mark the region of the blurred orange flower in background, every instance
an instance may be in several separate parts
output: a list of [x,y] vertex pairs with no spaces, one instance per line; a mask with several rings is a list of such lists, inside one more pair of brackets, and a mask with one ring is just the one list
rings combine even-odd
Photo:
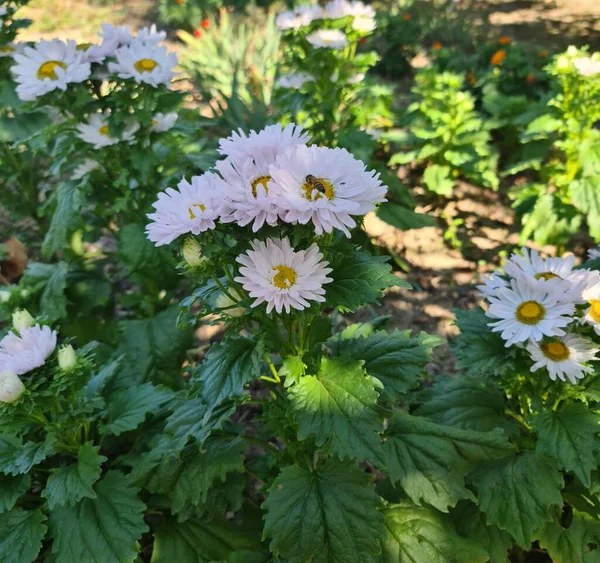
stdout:
[[186,0],[176,0],[174,1],[178,4],[182,4],[185,3]]
[[471,72],[467,72],[465,76],[466,81],[471,85],[475,85],[476,81],[476,76]]
[[495,52],[490,61],[491,66],[497,66],[502,64],[505,59],[506,55],[506,51],[503,49],[499,49],[499,50]]
[[433,49],[436,50],[440,50],[442,47],[442,43],[437,41],[435,41],[432,46]]
[[403,20],[406,21],[410,21],[412,19],[412,15],[409,13],[405,13],[403,16]]
[[533,73],[531,72],[530,71],[527,75],[526,80],[529,85],[534,84],[536,81],[536,79]]
[[201,27],[205,29],[208,29],[210,25],[210,21],[206,18],[204,19],[203,19],[201,23]]
[[199,29],[195,29],[193,32],[194,37],[198,38],[202,37],[202,31]]
[[511,38],[507,36],[501,36],[498,40],[498,44],[503,45],[503,46],[510,45],[512,42]]
[[548,55],[548,51],[545,49],[543,49],[543,50],[539,52],[539,56],[542,57],[547,57]]

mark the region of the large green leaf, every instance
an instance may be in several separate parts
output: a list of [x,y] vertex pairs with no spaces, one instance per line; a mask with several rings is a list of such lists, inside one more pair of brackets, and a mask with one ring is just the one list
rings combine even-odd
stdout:
[[382,563],[486,563],[489,559],[488,554],[476,544],[459,536],[445,517],[436,511],[426,507],[418,507],[407,501],[403,503],[390,505],[383,511],[385,519],[385,538],[382,542]]
[[553,459],[531,452],[525,452],[486,463],[478,468],[472,475],[473,482],[477,488],[480,508],[486,515],[487,521],[510,533],[521,547],[528,548],[536,533],[552,518],[551,507],[562,506],[563,502],[561,494],[563,479]]
[[269,494],[262,507],[266,510],[264,536],[271,539],[271,551],[283,557],[289,563],[347,563],[354,560],[363,563],[374,563],[384,531],[379,498],[375,493],[366,474],[355,466],[331,459],[314,470],[291,466],[284,468],[269,490]]
[[336,355],[347,354],[355,360],[364,360],[364,368],[368,374],[376,378],[383,383],[384,387],[383,393],[392,398],[397,394],[404,393],[418,385],[418,381],[426,366],[432,359],[432,349],[445,342],[442,338],[422,332],[417,338],[410,338],[411,330],[401,332],[397,330],[390,334],[380,331],[362,338],[360,332],[351,338],[343,339],[334,339],[329,341],[329,346]]
[[423,501],[432,505],[443,512],[447,512],[449,507],[453,507],[461,499],[475,500],[473,493],[465,487],[465,474],[479,462],[502,457],[513,451],[513,447],[508,443],[502,431],[478,432],[439,425],[426,419],[410,415],[399,410],[394,416],[385,434],[384,450],[388,464],[390,478],[394,481],[399,481],[408,496],[418,505]]
[[126,476],[116,471],[110,471],[93,487],[97,497],[93,499],[85,498],[73,507],[59,507],[50,511],[49,522],[51,536],[54,538],[52,552],[60,563],[81,563],[85,561],[103,563],[131,563],[136,559],[138,551],[137,541],[148,528],[144,521],[145,504],[137,497],[137,490],[130,485]]
[[600,440],[598,436],[600,429],[600,417],[583,404],[579,403],[569,405],[559,411],[549,411],[534,417],[534,427],[538,434],[538,439],[536,449],[539,453],[547,454],[557,459],[561,468],[567,471],[572,471],[589,488],[591,472],[598,464],[598,460],[594,454],[600,450]]
[[68,270],[68,266],[66,262],[60,262],[56,264],[29,263],[24,277],[27,284],[33,284],[41,289],[40,304],[40,312],[48,317],[49,321],[55,321],[66,317],[66,311],[67,301],[64,292],[65,292]]
[[588,215],[587,221],[591,236],[598,242],[600,239],[600,174],[582,176],[584,177],[571,183],[570,187],[571,197],[574,205]]
[[45,442],[28,442],[22,443],[21,439],[17,438],[13,435],[9,434],[0,434],[0,472],[10,475],[27,474],[33,466],[39,463],[54,452],[54,448],[56,443],[56,437],[53,433],[48,433]]
[[6,475],[0,473],[0,513],[1,513],[11,510],[15,505],[19,497],[29,489],[31,485],[31,477],[27,474],[14,477]]
[[546,549],[551,558],[553,563],[595,563],[600,560],[600,522],[586,514],[575,512],[568,528],[563,528],[555,522],[547,523],[539,535],[540,547]]
[[93,489],[93,485],[100,477],[102,463],[108,459],[98,453],[99,447],[87,442],[79,448],[77,462],[63,468],[53,469],[41,496],[47,499],[50,509],[64,505],[73,506],[83,498],[96,498],[96,494]]
[[212,346],[206,357],[193,377],[194,380],[202,383],[202,396],[209,404],[215,404],[227,399],[241,395],[245,384],[254,379],[260,377],[264,351],[262,342],[238,335],[225,338],[222,342]]
[[380,438],[378,434],[382,429],[383,419],[378,410],[377,405],[379,382],[365,373],[360,362],[346,356],[330,359],[324,357],[317,376],[303,376],[289,391],[293,414],[298,423],[298,439],[303,440],[313,435],[317,446],[326,446],[328,450],[342,457],[372,461],[381,466],[384,462]]
[[19,508],[14,508],[8,512],[0,514],[0,562],[5,563],[28,563],[36,560],[42,545],[42,541],[46,535],[47,527],[44,523],[47,517],[39,510],[24,511]]
[[407,207],[393,203],[383,203],[377,210],[378,217],[383,221],[401,230],[418,229],[429,226],[435,226],[436,223],[435,218],[424,213],[418,213]]
[[42,250],[43,255],[47,260],[57,251],[61,250],[66,246],[68,230],[72,228],[75,221],[78,217],[78,210],[81,204],[79,188],[78,183],[68,182],[63,182],[57,188],[55,197],[56,205],[49,228],[44,239]]
[[446,196],[450,196],[453,190],[455,182],[450,178],[451,170],[449,166],[431,165],[425,169],[423,176],[423,180],[428,189],[439,195]]

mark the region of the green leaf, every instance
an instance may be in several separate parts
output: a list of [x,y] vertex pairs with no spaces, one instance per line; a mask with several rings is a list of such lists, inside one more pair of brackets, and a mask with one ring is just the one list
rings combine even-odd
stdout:
[[436,423],[468,430],[487,431],[508,426],[504,417],[504,398],[499,389],[491,385],[480,377],[463,376],[437,377],[434,386],[424,390],[418,394],[420,406],[414,414],[430,418]]
[[445,343],[445,339],[422,332],[417,338],[410,338],[411,330],[401,332],[397,330],[390,334],[383,331],[376,332],[366,337],[357,336],[353,338],[329,341],[330,347],[335,355],[346,354],[356,360],[364,360],[364,368],[368,374],[376,378],[384,384],[384,393],[389,399],[416,387],[427,363],[432,360],[432,351],[434,347]]
[[137,497],[137,490],[130,485],[126,476],[117,471],[110,471],[93,487],[97,497],[93,499],[85,498],[74,507],[61,507],[51,510],[49,518],[50,533],[53,538],[52,552],[60,563],[80,563],[84,561],[108,563],[131,563],[136,559],[138,551],[137,541],[148,529],[144,521],[145,504]]
[[79,188],[78,184],[70,182],[64,182],[58,185],[56,192],[56,205],[49,228],[44,239],[42,247],[42,254],[46,259],[50,259],[55,252],[64,249],[67,243],[67,231],[72,228],[75,221],[79,216],[78,212],[81,202]]
[[281,368],[278,371],[278,375],[285,378],[284,385],[286,388],[300,381],[301,377],[305,374],[306,366],[300,356],[288,356],[283,360]]
[[450,177],[451,169],[447,166],[435,165],[435,164],[427,167],[423,175],[423,180],[428,189],[439,195],[446,196],[451,196],[455,182]]
[[418,507],[407,501],[403,503],[390,505],[383,511],[385,519],[385,538],[382,542],[382,563],[486,563],[489,559],[488,554],[475,544],[459,536],[453,528],[450,522],[439,513],[427,507]]
[[66,262],[61,262],[54,264],[32,263],[28,265],[24,278],[24,283],[29,284],[34,284],[42,289],[40,300],[40,313],[47,316],[49,321],[55,321],[66,317],[66,311],[67,301],[64,292],[66,287],[66,283],[68,271],[68,266]]
[[6,512],[12,509],[15,505],[19,497],[29,489],[31,485],[31,479],[30,475],[19,475],[15,477],[7,476],[9,475],[0,474],[0,513]]
[[128,268],[128,275],[139,272],[148,277],[159,279],[164,284],[166,275],[167,278],[171,276],[170,272],[175,272],[175,267],[176,263],[174,258],[172,252],[163,248],[157,248],[153,243],[149,241],[145,233],[145,226],[140,224],[129,224],[122,227],[119,232],[119,256]]
[[63,505],[72,506],[79,502],[82,498],[96,498],[96,494],[93,489],[93,485],[101,477],[101,464],[108,459],[98,454],[99,446],[94,446],[91,442],[87,442],[79,448],[77,462],[66,467],[52,470],[45,488],[42,493],[42,497],[46,498],[50,509]]
[[448,512],[448,507],[453,507],[461,499],[475,500],[473,493],[465,487],[465,475],[479,462],[503,457],[513,450],[501,431],[483,433],[442,426],[422,418],[410,415],[402,411],[397,411],[387,429],[385,435],[384,451],[388,462],[389,474],[392,481],[399,481],[405,491],[412,501],[418,505],[423,501],[432,505],[442,512]]
[[588,139],[579,145],[579,151],[580,161],[583,167],[584,175],[588,176],[599,175],[600,173],[600,143],[595,139]]
[[334,281],[325,286],[327,303],[332,306],[340,307],[349,311],[354,311],[361,306],[377,302],[385,289],[395,286],[410,289],[411,285],[391,273],[391,268],[387,257],[377,257],[363,251],[352,245],[345,243],[336,247],[329,256],[330,265],[333,270],[330,275]]
[[407,207],[393,203],[388,202],[380,205],[377,210],[378,217],[383,221],[401,230],[418,229],[429,226],[435,226],[436,223],[435,218],[424,213],[418,213]]
[[547,138],[549,134],[559,130],[562,124],[561,120],[554,117],[550,114],[545,114],[530,122],[522,136],[522,142],[528,142],[534,140]]
[[202,382],[202,397],[210,404],[215,404],[227,399],[241,395],[245,384],[254,379],[260,378],[264,351],[263,342],[238,335],[225,338],[222,342],[213,345],[197,371],[193,376],[193,380]]
[[553,563],[592,563],[597,562],[600,555],[600,522],[586,514],[574,512],[572,520],[568,528],[563,528],[555,522],[547,523],[539,536],[540,547],[546,549],[551,558]]
[[86,400],[90,400],[101,393],[108,382],[115,376],[119,369],[121,369],[124,356],[120,356],[114,360],[102,366],[102,368],[94,375],[90,379],[86,385],[85,390],[85,396]]
[[47,517],[39,510],[25,511],[19,508],[15,508],[0,515],[0,562],[5,563],[22,563],[36,561],[48,528],[44,523]]
[[22,443],[21,439],[9,434],[0,434],[0,472],[13,476],[27,473],[31,470],[33,466],[41,462],[54,452],[54,447],[56,443],[56,437],[53,433],[48,433],[44,442],[28,442]]
[[255,537],[246,529],[241,526],[237,526],[221,519],[206,520],[190,519],[182,523],[168,517],[164,519],[156,532],[151,563],[208,563],[220,561],[227,561],[233,552],[241,550],[260,550],[260,538]]
[[373,563],[379,560],[375,556],[379,550],[379,542],[383,537],[383,518],[379,510],[380,500],[373,490],[368,477],[362,470],[331,458],[312,472],[294,465],[284,468],[269,490],[269,494],[262,507],[266,512],[263,538],[271,537],[271,552],[282,556],[289,563],[345,563],[358,560],[362,563]]
[[591,483],[591,472],[599,464],[594,454],[600,450],[600,440],[598,436],[600,429],[600,417],[582,403],[568,405],[559,411],[549,411],[534,417],[534,427],[538,434],[536,451],[556,458],[559,463],[559,467],[567,471],[573,471],[585,486],[589,487]]
[[586,175],[570,184],[570,192],[572,201],[575,206],[588,215],[587,221],[591,236],[597,241],[600,240],[600,175]]
[[550,458],[531,452],[525,452],[486,463],[478,468],[472,475],[472,480],[478,491],[479,504],[481,511],[485,513],[488,523],[497,525],[501,529],[508,531],[521,547],[528,548],[534,536],[551,518],[551,506],[562,506],[563,502],[561,494],[563,479],[556,466],[556,462]]
[[173,394],[171,390],[160,386],[156,387],[149,383],[145,383],[114,391],[108,400],[108,421],[100,427],[102,433],[117,435],[136,429],[145,419],[147,414],[157,410],[172,398]]
[[377,408],[379,382],[366,374],[361,363],[348,357],[324,358],[316,376],[304,376],[289,391],[293,414],[298,423],[298,440],[304,440],[313,434],[317,446],[326,446],[328,450],[342,457],[372,461],[380,465],[384,463],[379,433],[382,429],[383,420]]

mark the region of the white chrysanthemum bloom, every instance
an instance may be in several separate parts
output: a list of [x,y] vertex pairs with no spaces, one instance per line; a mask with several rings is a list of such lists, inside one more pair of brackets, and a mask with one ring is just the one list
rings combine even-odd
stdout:
[[195,235],[215,228],[215,221],[219,215],[220,201],[222,197],[221,179],[214,173],[206,173],[201,176],[193,176],[190,183],[184,178],[178,183],[178,190],[170,188],[158,194],[158,200],[152,205],[157,211],[147,215],[151,222],[147,225],[146,232],[148,239],[158,246],[169,244],[181,235],[191,233]]
[[166,39],[167,35],[166,31],[158,31],[155,23],[149,27],[145,27],[139,30],[136,39],[147,43],[157,44]]
[[150,131],[157,132],[165,132],[173,127],[178,118],[178,114],[176,112],[172,112],[165,114],[159,112],[153,116]]
[[221,218],[222,223],[235,222],[242,227],[252,223],[252,229],[255,233],[266,223],[272,226],[276,225],[282,211],[276,204],[273,194],[269,194],[269,184],[271,180],[269,165],[260,160],[255,161],[249,158],[241,165],[230,158],[216,163],[216,168],[224,179]]
[[274,189],[278,206],[285,211],[284,218],[285,222],[305,224],[312,221],[316,233],[331,232],[335,228],[340,229],[349,237],[349,229],[357,225],[350,215],[363,215],[375,209],[376,204],[386,201],[385,196],[387,189],[381,182],[377,173],[373,171],[367,171],[366,166],[344,149],[302,145],[287,151],[278,157],[275,164],[269,168],[274,184],[268,184]]
[[245,311],[245,308],[235,306],[243,299],[236,290],[232,288],[228,288],[227,293],[220,293],[215,301],[216,308],[222,310],[219,312],[231,317],[239,317],[243,315]]
[[587,77],[595,75],[600,73],[600,61],[594,59],[590,57],[582,57],[574,60],[573,64],[578,73],[582,76]]
[[591,259],[596,259],[600,258],[600,247],[599,247],[592,249],[588,250],[588,259],[593,260]]
[[237,262],[241,264],[239,276],[235,278],[255,300],[250,307],[256,307],[266,301],[268,314],[274,309],[280,314],[284,309],[288,314],[293,309],[302,310],[310,306],[309,301],[325,302],[323,285],[334,280],[326,275],[332,271],[327,262],[322,260],[323,256],[315,243],[306,250],[294,251],[288,239],[283,239],[269,239],[265,242],[255,240],[251,243],[252,249],[236,258]]
[[15,65],[10,68],[18,85],[16,90],[20,100],[31,101],[56,89],[66,90],[69,83],[83,82],[91,75],[90,62],[84,62],[81,53],[76,50],[76,43],[72,41],[65,42],[55,39],[48,41],[42,39],[33,47],[25,47],[22,54],[14,54]]
[[280,31],[284,31],[292,29],[298,29],[303,26],[307,26],[314,21],[322,17],[322,10],[320,6],[316,4],[301,6],[291,11],[288,11],[278,14],[275,21],[277,26]]
[[348,38],[341,30],[318,30],[307,35],[306,39],[313,47],[318,48],[341,49],[345,48],[348,44]]
[[594,286],[588,289],[583,292],[583,299],[587,302],[588,306],[585,310],[583,315],[580,320],[580,324],[587,324],[593,327],[596,334],[600,336],[600,282]]
[[23,54],[28,43],[22,42],[12,42],[4,45],[0,46],[0,57],[13,57],[17,54]]
[[9,371],[13,372],[17,375],[22,375],[42,366],[55,349],[57,341],[57,334],[47,326],[41,327],[39,324],[23,330],[18,335],[10,331],[0,342],[0,371]]
[[564,292],[569,288],[568,282],[555,279],[549,280],[544,284],[535,284],[521,274],[518,278],[511,280],[510,287],[497,287],[495,296],[489,296],[490,306],[486,314],[490,318],[499,320],[488,324],[494,332],[500,332],[508,347],[516,343],[530,340],[539,341],[545,336],[562,336],[566,333],[562,329],[570,323],[576,307],[572,302],[562,303]]
[[0,403],[11,403],[17,400],[25,391],[25,387],[19,377],[14,372],[6,370],[8,371],[0,371]]
[[99,149],[108,146],[116,144],[121,140],[116,137],[112,137],[109,133],[108,114],[96,113],[89,116],[87,123],[82,123],[76,126],[78,132],[77,137],[88,143],[93,144],[95,149]]
[[368,32],[373,31],[376,26],[375,17],[376,13],[373,7],[366,5],[359,1],[337,0],[333,0],[325,6],[323,13],[323,17],[330,19],[337,19],[349,16],[353,17],[352,27],[357,31]]
[[106,57],[110,56],[114,53],[114,49],[110,43],[103,42],[100,44],[95,44],[87,42],[77,44],[76,50],[81,53],[83,61],[93,63],[102,63]]
[[492,272],[494,273],[488,275],[482,276],[482,280],[483,284],[476,286],[477,288],[485,298],[488,298],[496,296],[497,289],[503,287],[508,287],[509,285],[507,281],[496,272]]
[[177,74],[172,70],[177,65],[177,57],[175,53],[168,53],[166,46],[159,46],[152,43],[145,43],[136,39],[127,46],[119,48],[115,54],[117,63],[109,63],[108,67],[110,72],[118,74],[120,78],[127,79],[132,78],[138,83],[146,83],[156,87],[160,85],[170,86],[172,78]]
[[106,56],[113,56],[116,50],[121,47],[128,45],[132,42],[134,38],[130,31],[129,26],[115,26],[108,23],[101,24],[102,31],[98,34],[102,41],[102,45],[108,54]]
[[75,169],[71,175],[71,180],[79,180],[94,170],[100,167],[100,164],[96,161],[90,159],[86,159],[83,163],[79,164]]
[[301,87],[308,82],[314,82],[314,77],[308,73],[302,72],[300,73],[290,73],[282,75],[276,80],[276,85],[281,88],[286,88],[297,89]]
[[600,350],[591,340],[572,334],[566,334],[565,336],[545,339],[541,342],[530,342],[526,348],[535,364],[530,368],[533,373],[543,367],[547,369],[550,377],[554,382],[557,378],[566,382],[565,375],[571,383],[576,384],[578,379],[582,379],[585,373],[593,372],[593,368],[583,363],[599,359],[595,356]]

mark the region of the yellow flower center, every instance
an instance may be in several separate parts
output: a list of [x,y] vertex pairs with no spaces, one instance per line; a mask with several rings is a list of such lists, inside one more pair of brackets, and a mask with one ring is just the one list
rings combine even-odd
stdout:
[[302,187],[305,199],[312,201],[316,201],[324,197],[331,201],[335,196],[335,190],[331,182],[322,178],[318,178],[312,175],[307,175],[304,183]]
[[559,276],[551,272],[542,272],[534,275],[535,278],[539,280],[540,279],[549,280],[555,278],[563,279]]
[[536,324],[545,317],[545,308],[540,304],[534,301],[522,302],[517,308],[516,315],[517,320],[523,324],[532,325]]
[[104,125],[98,129],[98,131],[100,134],[108,137],[109,135],[109,129],[108,125]]
[[154,119],[152,119],[150,124],[151,126],[155,126],[158,125],[158,121]]
[[206,209],[205,205],[201,204],[193,204],[192,206],[188,208],[189,214],[190,219],[194,219],[197,217],[194,213],[193,208],[195,207],[199,208],[201,212],[204,212]]
[[591,299],[588,303],[592,306],[591,307],[589,311],[589,315],[591,316],[594,321],[600,323],[600,300]]
[[255,198],[257,197],[257,189],[259,185],[263,187],[266,193],[268,194],[268,183],[271,179],[271,176],[267,175],[263,175],[265,176],[260,176],[255,179],[251,182],[251,187],[252,193]]
[[272,283],[279,289],[289,289],[295,284],[297,279],[297,275],[296,271],[288,266],[281,264],[272,268],[276,273],[273,277]]
[[142,59],[133,64],[135,68],[138,72],[150,72],[159,66],[157,62],[151,59]]
[[63,69],[68,68],[66,64],[60,61],[49,60],[43,63],[39,68],[37,72],[37,78],[41,80],[48,78],[52,80],[57,80],[58,78],[55,70],[57,66]]
[[92,43],[86,42],[87,43],[82,43],[77,45],[76,48],[77,51],[87,51],[92,45]]
[[559,341],[552,341],[541,345],[541,349],[544,355],[551,360],[557,362],[565,361],[569,358],[570,354],[569,348]]
[[0,52],[6,53],[11,52],[15,52],[15,49],[12,47],[8,45],[6,45],[1,47],[0,48]]

